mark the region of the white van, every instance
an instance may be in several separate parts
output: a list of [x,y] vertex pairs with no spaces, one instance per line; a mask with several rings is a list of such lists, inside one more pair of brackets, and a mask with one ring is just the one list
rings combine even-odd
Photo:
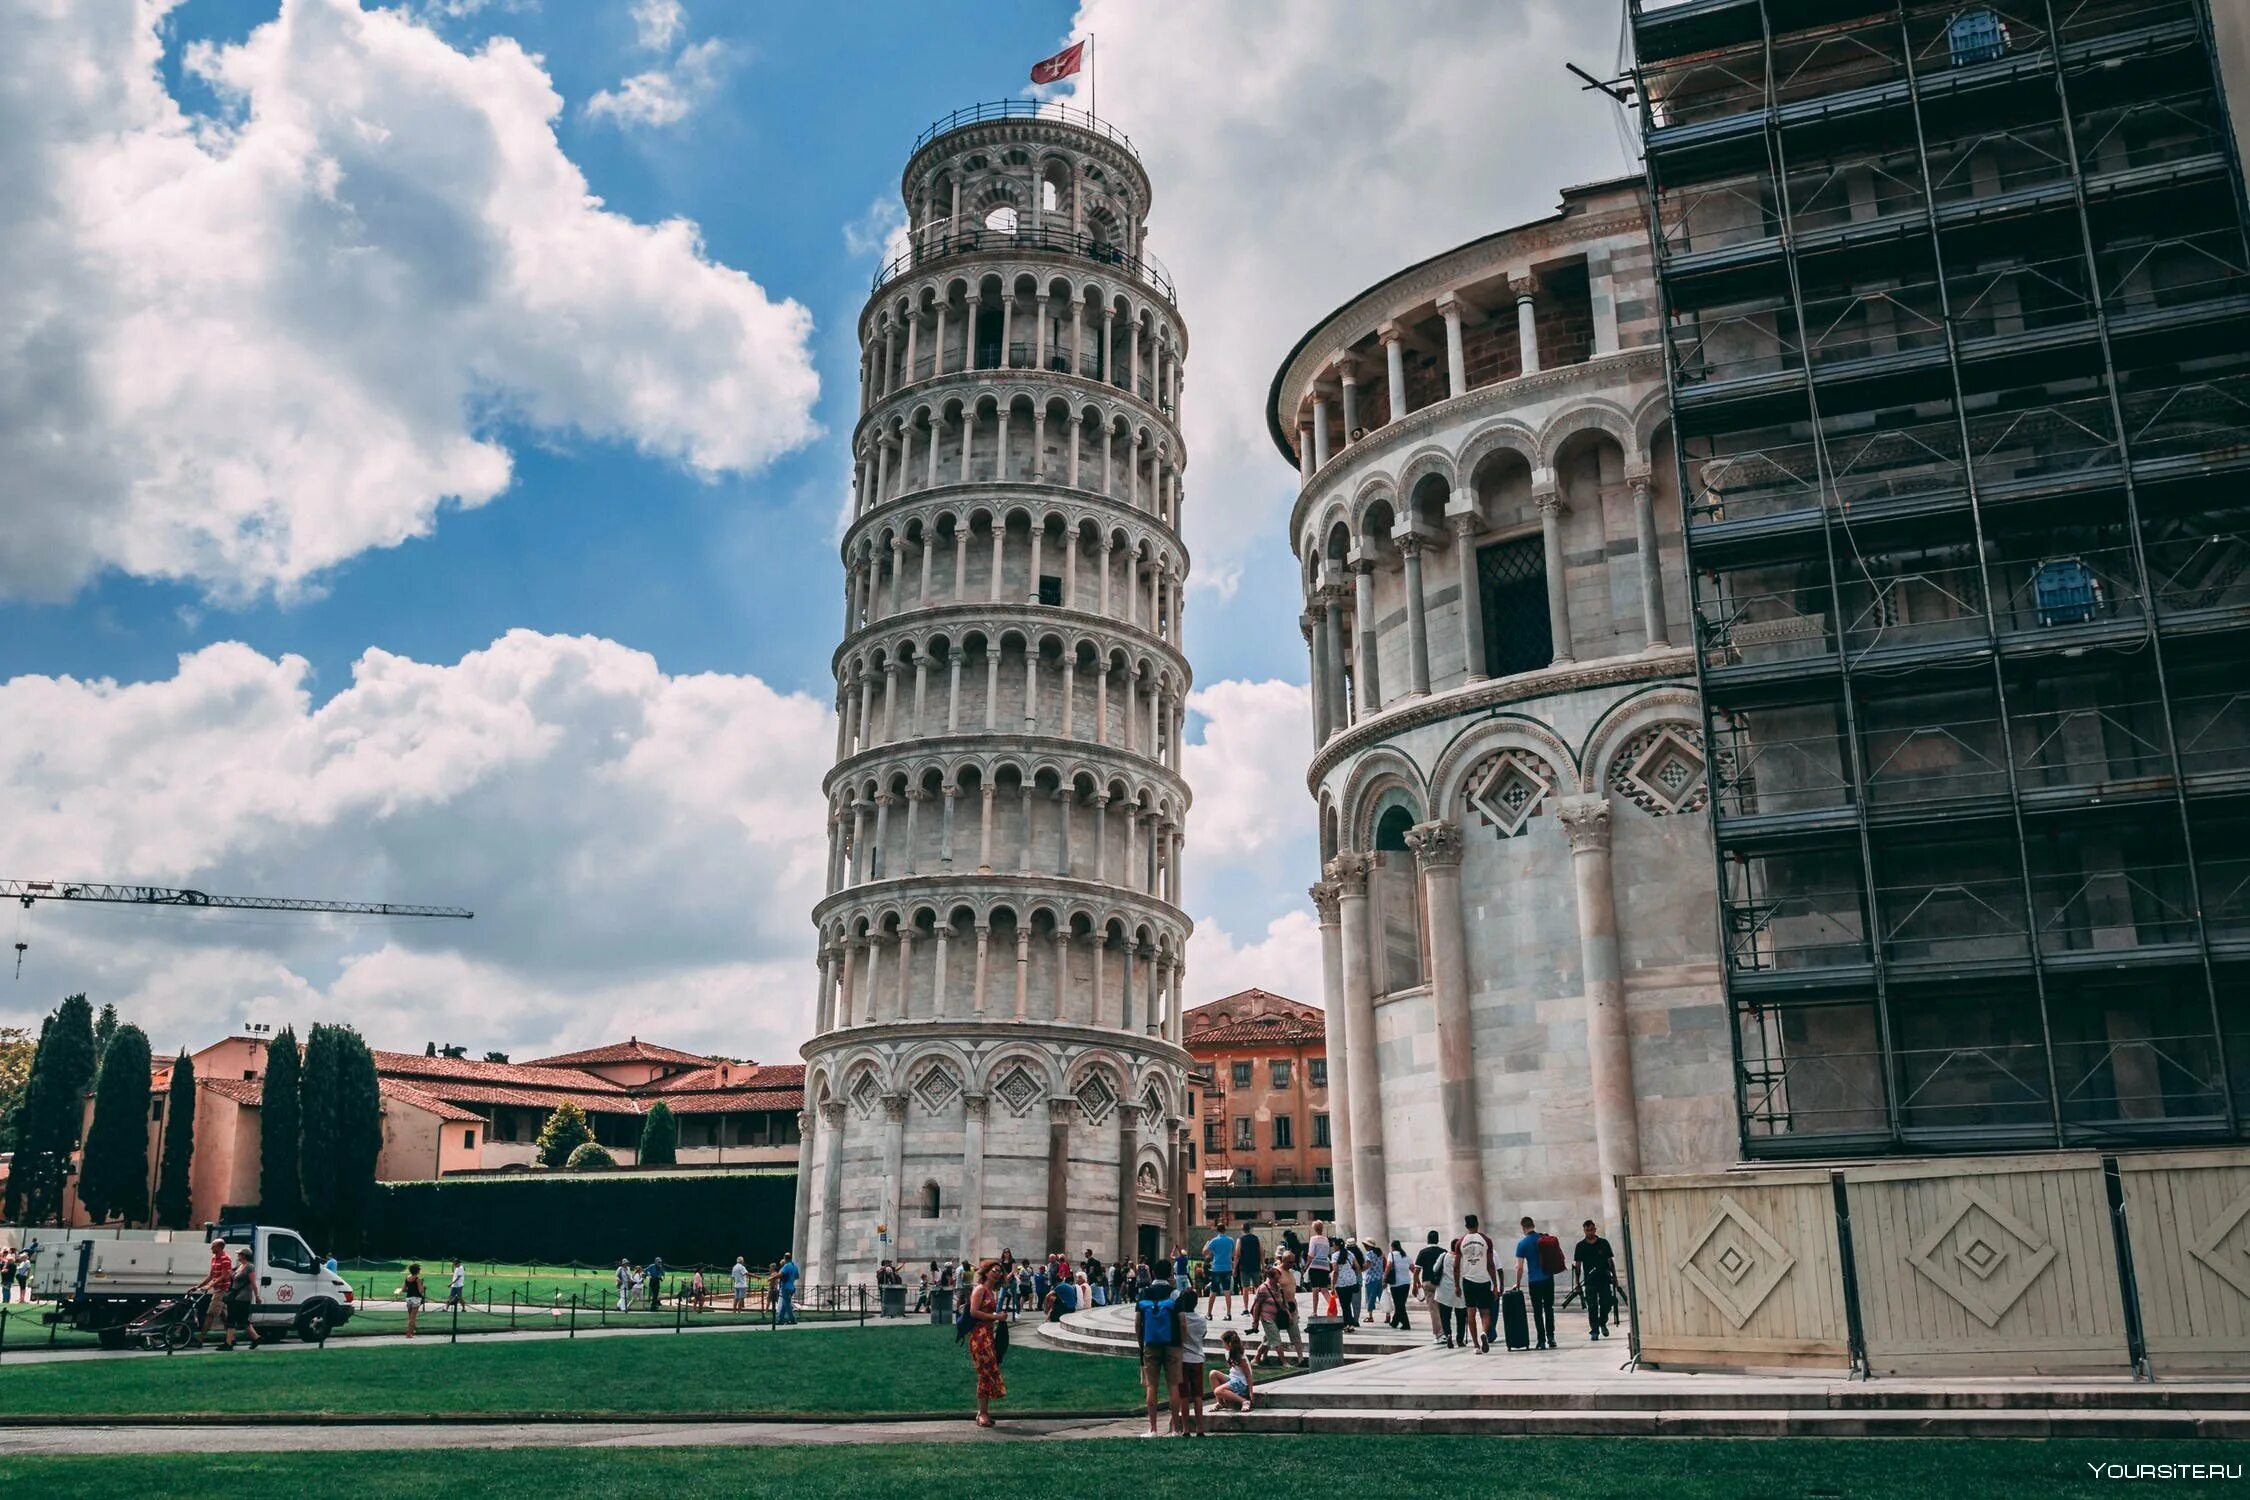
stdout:
[[151,1307],[195,1290],[209,1275],[211,1240],[223,1239],[230,1253],[246,1246],[253,1251],[258,1298],[252,1313],[252,1324],[266,1336],[292,1332],[309,1341],[320,1341],[355,1312],[354,1292],[342,1277],[327,1270],[296,1231],[284,1228],[225,1223],[198,1231],[22,1230],[25,1243],[36,1245],[32,1284],[35,1295],[54,1303],[45,1320],[96,1333],[104,1348],[123,1348],[125,1325]]

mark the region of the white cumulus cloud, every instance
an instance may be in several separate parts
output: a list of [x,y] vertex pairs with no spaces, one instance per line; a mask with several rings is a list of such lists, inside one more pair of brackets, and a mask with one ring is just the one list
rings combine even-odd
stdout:
[[1249,941],[1237,940],[1211,917],[1200,918],[1191,946],[1184,999],[1192,1007],[1254,987],[1316,1006],[1323,1005],[1324,986],[1319,928],[1308,899],[1300,890],[1297,907],[1270,921],[1261,936]]
[[316,705],[305,661],[222,643],[183,657],[172,678],[136,684],[25,676],[0,684],[0,783],[11,787],[11,816],[0,820],[0,870],[33,877],[126,879],[206,890],[471,906],[475,920],[407,923],[41,904],[27,917],[24,979],[0,999],[0,1023],[20,1024],[75,989],[118,1003],[165,1047],[198,1044],[245,1020],[353,1019],[379,1045],[413,1048],[430,1039],[518,1053],[562,1049],[635,1033],[685,1047],[786,1061],[808,1030],[813,993],[809,912],[820,891],[826,833],[815,787],[833,752],[834,718],[806,696],[779,694],[752,676],[667,676],[650,656],[605,640],[515,631],[452,664],[427,664],[371,649],[354,666],[352,684]]
[[635,25],[637,43],[645,50],[666,51],[686,28],[686,13],[682,0],[634,0],[629,9]]
[[808,313],[711,258],[692,223],[640,224],[606,209],[555,139],[560,99],[539,61],[505,38],[462,53],[404,11],[363,9],[355,0],[282,0],[278,14],[238,43],[190,48],[184,65],[224,101],[219,118],[184,113],[159,72],[171,0],[0,0],[0,407],[0,597],[60,599],[102,570],[192,581],[221,600],[300,592],[340,560],[429,531],[442,505],[488,503],[511,481],[501,422],[622,442],[704,474],[751,470],[815,435]]
[[586,115],[622,126],[665,127],[680,123],[714,95],[732,55],[723,40],[712,38],[686,46],[667,64],[632,75],[613,88],[599,91],[586,101]]
[[[1196,689],[1187,703],[1202,732],[1184,746],[1182,765],[1195,797],[1189,818],[1185,897],[1191,910],[1226,914],[1199,916],[1188,954],[1189,999],[1196,1004],[1253,986],[1320,1004],[1320,954],[1305,888],[1317,875],[1316,816],[1301,773],[1310,751],[1310,694],[1302,684],[1231,680]],[[1221,923],[1277,911],[1259,938],[1240,942]]]

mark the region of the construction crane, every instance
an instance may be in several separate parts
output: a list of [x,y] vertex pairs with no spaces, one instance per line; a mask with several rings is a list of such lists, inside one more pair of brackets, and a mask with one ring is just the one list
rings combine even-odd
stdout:
[[[14,898],[27,910],[41,900],[194,909],[230,909],[404,918],[470,919],[474,914],[465,908],[397,903],[338,901],[288,897],[215,895],[195,890],[119,883],[46,881],[0,878],[0,899]],[[18,978],[28,943],[19,936],[14,945]]]

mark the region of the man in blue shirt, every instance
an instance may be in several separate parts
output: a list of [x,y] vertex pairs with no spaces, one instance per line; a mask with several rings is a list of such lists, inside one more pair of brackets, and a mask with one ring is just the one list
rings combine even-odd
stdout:
[[775,1279],[777,1284],[776,1325],[797,1323],[794,1307],[794,1297],[801,1273],[792,1251],[786,1253]]
[[1535,1349],[1554,1349],[1555,1344],[1553,1271],[1545,1264],[1538,1233],[1533,1218],[1526,1216],[1520,1220],[1522,1234],[1514,1249],[1518,1286],[1526,1291],[1534,1327]]
[[1212,1293],[1225,1299],[1225,1317],[1230,1320],[1235,1316],[1234,1302],[1235,1280],[1234,1274],[1236,1241],[1223,1227],[1204,1246],[1209,1261]]

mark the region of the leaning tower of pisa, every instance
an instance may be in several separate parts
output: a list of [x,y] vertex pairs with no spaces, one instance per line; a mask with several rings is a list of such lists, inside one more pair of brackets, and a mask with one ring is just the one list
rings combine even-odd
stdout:
[[1187,789],[1180,768],[1189,669],[1179,644],[1187,557],[1180,539],[1184,454],[1178,419],[1186,338],[1169,279],[1141,246],[1151,184],[1128,139],[1082,111],[1020,100],[958,112],[923,132],[902,175],[909,227],[861,313],[862,378],[852,519],[843,539],[845,633],[834,658],[840,724],[836,763],[825,781],[830,836],[825,895],[815,909],[820,974],[797,1202],[799,1248],[819,1285],[866,1278],[882,1259],[1170,1248],[1193,1211],[1179,992],[1190,924],[1178,904]]

